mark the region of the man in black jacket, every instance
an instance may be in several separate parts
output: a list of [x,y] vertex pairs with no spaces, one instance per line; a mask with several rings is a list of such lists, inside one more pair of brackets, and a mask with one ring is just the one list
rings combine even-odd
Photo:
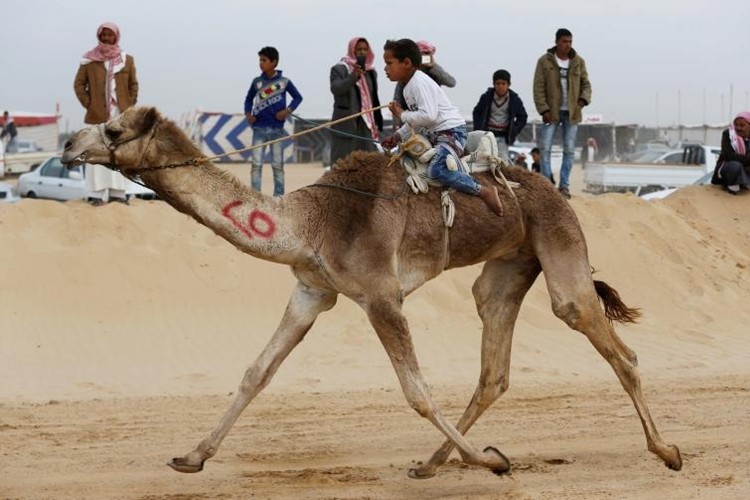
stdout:
[[500,157],[507,161],[509,160],[509,154],[508,147],[514,143],[517,136],[526,125],[528,116],[522,101],[518,94],[510,89],[511,81],[511,75],[506,69],[496,70],[493,76],[493,87],[489,88],[480,98],[473,111],[473,122],[474,130],[484,130],[491,131],[496,137]]

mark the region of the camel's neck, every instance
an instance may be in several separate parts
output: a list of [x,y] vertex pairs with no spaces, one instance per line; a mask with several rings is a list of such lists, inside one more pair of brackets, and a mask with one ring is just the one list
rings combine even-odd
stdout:
[[210,164],[198,166],[189,166],[143,173],[143,182],[163,199],[179,211],[189,215],[246,253],[266,260],[288,264],[303,245],[296,233],[288,204],[281,198],[270,198],[252,190],[227,173]]

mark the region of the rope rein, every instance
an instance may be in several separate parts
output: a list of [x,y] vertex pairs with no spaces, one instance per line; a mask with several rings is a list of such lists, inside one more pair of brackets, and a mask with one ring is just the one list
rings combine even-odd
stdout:
[[[368,142],[379,143],[379,141],[370,137],[361,136],[354,134],[352,134],[338,130],[331,129],[327,131],[333,135],[360,140]],[[290,115],[302,122],[310,124],[315,125],[316,123],[310,120],[304,118],[296,114],[292,113]],[[378,108],[372,108],[375,109],[380,109]]]
[[[196,166],[225,157],[246,152],[287,140],[291,140],[297,137],[311,133],[363,115],[389,106],[386,104],[359,112],[333,121],[327,122],[315,127],[301,131],[291,135],[225,153],[208,157],[200,156],[183,162],[138,168],[139,172],[147,172],[187,166]],[[106,135],[104,131],[104,124],[100,124],[98,127],[100,134],[105,145],[110,152],[110,166],[126,174],[123,170],[117,167],[114,155],[117,148],[127,143],[142,137],[142,135],[135,136],[119,142],[112,141]],[[152,135],[141,159],[141,163],[148,149],[156,134],[157,122],[151,131]]]

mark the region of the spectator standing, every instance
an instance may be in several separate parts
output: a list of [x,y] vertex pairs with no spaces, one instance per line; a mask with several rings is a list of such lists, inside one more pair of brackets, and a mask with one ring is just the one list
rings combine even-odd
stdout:
[[498,147],[498,153],[501,158],[507,161],[509,160],[509,148],[526,125],[528,116],[522,101],[516,92],[510,89],[511,81],[511,75],[507,70],[501,69],[494,72],[493,77],[493,87],[489,88],[480,98],[473,111],[473,122],[474,130],[483,130],[490,131],[495,135]]
[[738,113],[729,128],[722,133],[721,152],[710,183],[720,185],[729,193],[735,195],[742,189],[750,189],[750,111]]
[[596,141],[594,137],[589,137],[586,142],[586,145],[582,154],[582,167],[585,168],[586,164],[595,161],[598,153],[598,146]]
[[582,108],[590,104],[591,98],[591,87],[584,59],[572,47],[572,33],[564,28],[556,30],[555,45],[538,59],[534,76],[534,99],[536,108],[544,123],[541,134],[542,174],[551,180],[551,149],[558,126],[562,126],[563,144],[563,157],[560,175],[559,190],[564,197],[570,198],[569,185],[569,178],[574,159],[577,128],[582,119]]
[[[332,121],[369,109],[380,106],[377,83],[377,75],[373,65],[375,57],[368,41],[362,37],[355,37],[349,41],[346,54],[330,71],[330,89],[334,97]],[[383,116],[379,109],[356,118],[332,126],[330,164],[334,165],[337,160],[356,150],[377,151],[376,143],[383,128]]]
[[[255,146],[270,141],[283,138],[286,134],[284,128],[285,119],[300,106],[303,98],[291,81],[282,75],[282,71],[276,69],[279,59],[278,49],[266,45],[258,52],[261,75],[253,79],[246,95],[244,106],[246,118],[252,129],[252,145]],[[263,159],[263,151],[270,146],[274,188],[273,196],[282,196],[284,192],[283,147],[281,141],[265,146],[252,150],[251,184],[252,189],[261,192]],[[292,97],[291,103],[287,106],[286,93]]]
[[3,116],[3,123],[2,132],[0,132],[0,140],[6,139],[6,145],[5,150],[8,152],[13,152],[15,149],[15,139],[17,135],[17,129],[13,118],[10,116],[8,111],[4,111]]
[[[108,22],[100,25],[97,30],[98,45],[84,54],[74,81],[74,90],[79,101],[86,110],[85,124],[98,124],[107,122],[137,103],[139,88],[133,56],[125,53],[119,46],[120,30],[115,23]],[[125,191],[127,186],[127,179],[119,173],[99,165],[87,165],[86,179],[89,201],[96,206],[111,201],[127,202]]]

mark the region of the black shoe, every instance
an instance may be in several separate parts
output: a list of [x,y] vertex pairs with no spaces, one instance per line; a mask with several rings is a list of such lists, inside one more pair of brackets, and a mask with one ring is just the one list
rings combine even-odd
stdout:
[[571,195],[569,191],[568,187],[560,187],[559,190],[560,194],[565,198],[567,199],[571,199]]
[[104,201],[100,199],[96,198],[89,198],[87,201],[89,204],[96,207],[104,205]]

